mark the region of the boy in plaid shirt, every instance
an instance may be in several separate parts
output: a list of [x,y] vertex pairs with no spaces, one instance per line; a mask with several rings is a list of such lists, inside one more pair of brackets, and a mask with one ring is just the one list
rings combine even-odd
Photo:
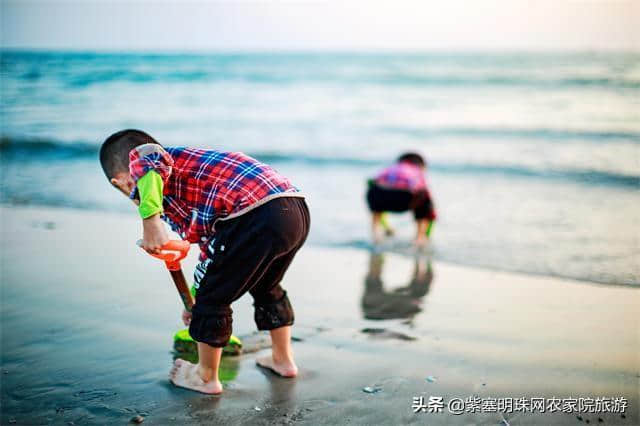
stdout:
[[123,130],[110,136],[101,146],[100,159],[105,175],[113,185],[137,204],[143,225],[142,247],[149,252],[157,252],[169,240],[162,219],[184,239],[201,247],[200,261],[194,274],[196,300],[191,313],[183,311],[183,319],[191,335],[198,343],[199,363],[195,365],[177,358],[169,375],[174,385],[209,394],[222,393],[222,386],[218,378],[218,369],[223,348],[231,337],[232,313],[230,305],[248,291],[254,297],[255,319],[258,329],[271,331],[272,355],[257,360],[257,364],[285,377],[295,377],[297,373],[290,342],[294,313],[288,298],[280,283],[293,258],[306,239],[309,229],[309,212],[302,195],[287,179],[268,166],[241,153],[178,147],[164,148],[149,135],[139,130]]
[[432,224],[436,218],[436,214],[432,199],[426,183],[425,175],[426,167],[426,162],[422,156],[416,153],[409,152],[402,155],[397,159],[396,163],[384,169],[373,179],[369,181],[369,187],[367,193],[367,200],[369,208],[372,213],[372,229],[374,241],[378,242],[382,239],[381,228],[386,228],[387,232],[393,233],[384,220],[383,212],[399,212],[412,211],[416,222],[416,236],[414,242],[419,248],[425,244],[429,236]]

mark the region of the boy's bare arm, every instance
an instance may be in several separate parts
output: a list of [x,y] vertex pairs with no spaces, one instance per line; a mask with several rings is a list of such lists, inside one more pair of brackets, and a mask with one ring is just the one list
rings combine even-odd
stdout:
[[160,218],[160,214],[156,214],[154,215],[142,220],[143,226],[143,233],[142,248],[150,253],[158,253],[163,245],[169,241],[167,232],[163,222]]

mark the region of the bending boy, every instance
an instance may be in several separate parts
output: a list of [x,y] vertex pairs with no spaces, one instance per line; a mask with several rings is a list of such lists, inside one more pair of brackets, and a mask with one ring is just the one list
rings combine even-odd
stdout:
[[179,147],[164,148],[149,135],[139,130],[123,130],[108,137],[100,149],[100,160],[104,171],[111,184],[138,204],[143,226],[142,247],[149,252],[157,252],[169,240],[162,219],[186,241],[200,244],[201,254],[194,275],[196,300],[191,313],[183,311],[183,319],[191,335],[198,343],[199,362],[195,365],[177,358],[169,375],[174,385],[209,394],[222,393],[222,386],[218,378],[218,369],[223,348],[228,342],[232,329],[232,303],[248,291],[254,297],[255,319],[258,329],[271,331],[272,355],[257,360],[257,364],[285,377],[296,377],[297,371],[291,347],[291,326],[295,320],[293,310],[285,290],[279,285],[293,258],[306,239],[310,223],[309,211],[302,195],[287,179],[268,166],[242,153]]

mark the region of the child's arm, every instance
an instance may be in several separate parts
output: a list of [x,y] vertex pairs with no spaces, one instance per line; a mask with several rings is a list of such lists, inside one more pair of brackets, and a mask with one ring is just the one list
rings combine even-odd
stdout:
[[137,181],[137,185],[140,198],[139,212],[143,220],[143,233],[142,248],[151,253],[155,253],[159,252],[161,247],[168,241],[168,236],[164,224],[160,218],[160,215],[163,211],[162,205],[163,195],[163,182],[161,176],[153,170],[150,170]]
[[150,253],[159,253],[162,246],[169,241],[165,226],[161,219],[159,213],[149,218],[143,220],[143,238],[141,246],[143,249]]
[[394,234],[394,230],[392,226],[390,224],[388,218],[388,214],[387,212],[383,212],[380,217],[380,223],[384,231],[387,236],[391,236]]

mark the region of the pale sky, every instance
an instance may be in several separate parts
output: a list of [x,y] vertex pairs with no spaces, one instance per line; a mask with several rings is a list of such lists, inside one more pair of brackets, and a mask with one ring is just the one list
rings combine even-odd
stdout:
[[448,49],[452,50],[481,49],[491,50],[602,49],[640,50],[640,0],[466,0],[350,1],[346,0],[324,1],[123,1],[0,0],[2,5],[2,46],[13,48],[37,48],[103,50],[296,50],[390,49],[417,50]]

